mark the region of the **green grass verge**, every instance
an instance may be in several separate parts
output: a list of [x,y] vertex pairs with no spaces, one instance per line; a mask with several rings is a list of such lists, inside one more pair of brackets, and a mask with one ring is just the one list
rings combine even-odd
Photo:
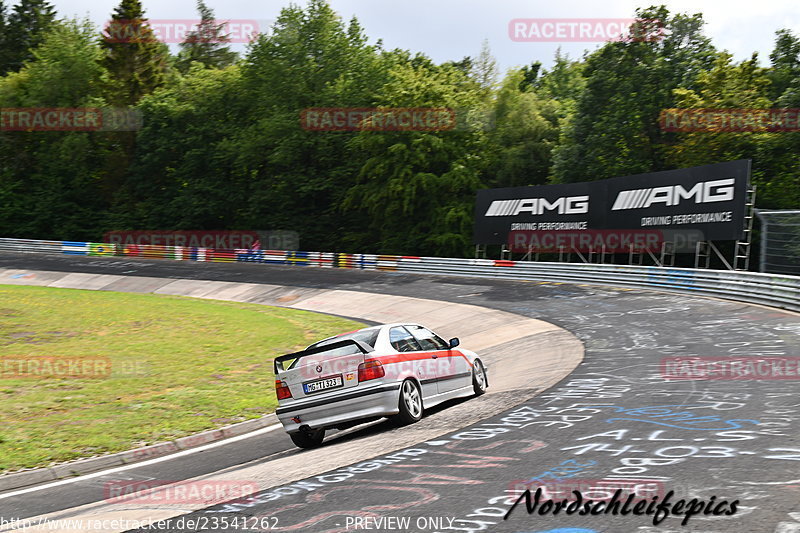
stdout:
[[[155,295],[0,285],[0,472],[35,467],[147,445],[257,417],[272,412],[276,405],[272,357],[298,350],[321,338],[362,327],[356,322],[315,313],[250,304]],[[19,362],[44,361],[38,357],[72,358],[109,359],[111,372],[91,377],[19,377]]]

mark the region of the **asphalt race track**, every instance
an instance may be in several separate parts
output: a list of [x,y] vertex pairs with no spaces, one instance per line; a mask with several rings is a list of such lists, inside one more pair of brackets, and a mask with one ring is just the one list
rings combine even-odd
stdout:
[[[508,397],[508,410],[437,438],[379,457],[366,456],[353,465],[262,491],[251,498],[191,512],[149,531],[460,531],[557,532],[562,533],[678,531],[800,533],[800,384],[798,378],[749,380],[664,380],[663,357],[800,357],[800,317],[788,312],[725,301],[662,293],[600,287],[249,264],[214,264],[83,257],[0,254],[0,267],[278,284],[300,287],[326,287],[441,300],[483,306],[547,321],[569,330],[585,343],[585,359],[575,371],[554,387],[520,404]],[[634,502],[672,492],[671,502],[696,499],[702,510],[682,525],[683,516],[670,515],[654,527],[654,515],[528,514],[523,501],[505,521],[504,517],[524,483],[549,484],[554,491],[581,488],[585,494],[636,482],[649,490]],[[276,455],[302,462],[307,452],[295,451],[281,431],[272,431],[253,441],[182,462],[165,462],[144,468],[163,480],[198,476],[211,465],[235,478],[236,469],[273,460],[261,450],[284,446]],[[77,484],[0,500],[0,516],[30,516],[84,504],[88,493]],[[375,433],[392,440],[406,431],[379,424],[354,431],[347,436],[353,447]],[[714,516],[713,512],[725,513],[737,499],[735,514]]]

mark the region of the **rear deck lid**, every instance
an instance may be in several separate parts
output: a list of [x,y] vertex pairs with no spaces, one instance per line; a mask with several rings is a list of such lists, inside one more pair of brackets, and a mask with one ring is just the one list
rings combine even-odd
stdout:
[[[373,351],[372,347],[360,341],[351,338],[316,344],[302,351],[281,356],[275,359],[275,377],[289,387],[293,399],[322,395],[331,391],[356,387],[358,383],[358,366],[366,360],[366,354]],[[282,403],[291,402],[291,398],[280,402]]]

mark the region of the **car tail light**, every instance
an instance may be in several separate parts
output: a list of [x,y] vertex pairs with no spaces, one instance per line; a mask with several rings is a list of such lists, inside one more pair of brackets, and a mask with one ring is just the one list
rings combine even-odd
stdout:
[[289,388],[285,383],[280,380],[276,380],[275,384],[275,388],[278,400],[286,399],[288,398],[292,398],[291,392]]
[[371,360],[360,364],[358,368],[358,381],[361,382],[380,378],[385,376],[385,371],[381,362],[376,360]]

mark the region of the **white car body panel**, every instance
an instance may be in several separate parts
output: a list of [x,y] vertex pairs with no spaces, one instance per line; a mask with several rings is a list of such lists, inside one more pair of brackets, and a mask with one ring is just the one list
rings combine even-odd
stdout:
[[[372,327],[321,341],[300,352],[276,359],[276,379],[287,385],[293,397],[280,400],[276,414],[288,433],[356,424],[361,421],[394,415],[399,412],[400,387],[404,380],[412,379],[420,386],[425,410],[450,399],[474,395],[472,369],[477,356],[474,352],[460,348],[448,348],[446,342],[419,324],[402,324],[398,323]],[[371,361],[380,361],[384,372],[382,377],[359,382],[359,365]],[[374,336],[374,345],[361,344],[349,339],[354,336]],[[311,392],[307,388],[326,385],[334,388]],[[347,344],[348,340],[351,344],[323,351],[327,345]],[[305,354],[316,350],[321,353]]]

